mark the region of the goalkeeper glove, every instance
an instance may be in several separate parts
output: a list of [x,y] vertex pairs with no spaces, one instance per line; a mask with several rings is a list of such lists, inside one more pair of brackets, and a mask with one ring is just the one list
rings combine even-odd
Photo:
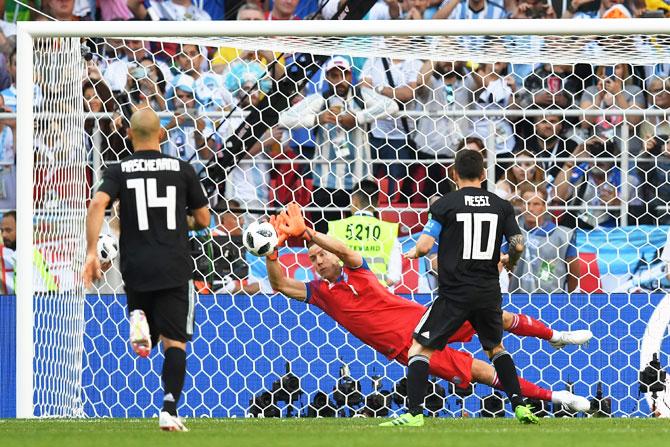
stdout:
[[301,208],[297,203],[294,202],[289,204],[286,211],[281,213],[279,218],[280,224],[284,232],[290,236],[299,237],[307,241],[311,241],[313,236],[313,230],[306,225]]

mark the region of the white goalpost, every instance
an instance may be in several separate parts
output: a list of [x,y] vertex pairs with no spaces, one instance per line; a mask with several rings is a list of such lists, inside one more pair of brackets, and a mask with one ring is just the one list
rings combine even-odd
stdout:
[[[103,163],[98,140],[85,134],[86,119],[93,119],[97,126],[111,115],[85,110],[82,83],[88,76],[81,50],[81,39],[137,39],[154,42],[191,43],[204,47],[230,47],[244,50],[367,58],[375,57],[484,63],[613,65],[619,63],[644,66],[670,62],[670,21],[663,19],[626,19],[618,20],[345,21],[245,22],[22,22],[17,24],[17,221],[16,304],[16,416],[22,418],[151,415],[143,406],[150,406],[158,377],[140,378],[126,371],[136,367],[148,374],[158,363],[154,358],[147,368],[120,351],[125,339],[121,301],[114,296],[96,301],[88,298],[78,274],[84,256],[86,204]],[[393,378],[401,371],[319,316],[319,312],[285,303],[282,297],[267,296],[244,303],[250,307],[268,306],[253,315],[233,298],[203,298],[198,323],[206,337],[191,354],[195,359],[189,376],[193,391],[185,398],[191,415],[223,416],[246,415],[247,401],[269,385],[284,357],[305,374],[305,395],[312,396],[325,378],[337,380],[334,371],[340,356],[366,379],[378,374]],[[637,301],[642,312],[624,328],[618,327],[627,305],[612,304],[607,296],[596,302],[619,316],[601,316],[587,295],[572,302],[568,297],[551,300],[524,298],[512,305],[558,321],[559,326],[568,328],[577,321],[609,330],[589,353],[549,353],[548,348],[523,341],[516,346],[531,358],[538,352],[550,366],[521,362],[520,369],[546,386],[575,382],[587,394],[595,394],[592,381],[611,380],[622,387],[614,414],[627,416],[636,383],[626,382],[632,371],[640,370],[650,361],[661,337],[656,329],[653,346],[641,354],[607,344],[618,337],[640,341],[644,333],[633,333],[660,301],[650,296]],[[495,121],[553,115],[581,120],[594,116],[668,120],[668,111],[656,108],[592,109],[548,107],[542,110],[507,107],[470,110],[456,108],[434,112],[419,104],[414,111],[399,112],[409,118],[433,115],[472,122],[488,120],[479,133],[488,154],[489,187],[495,188],[496,148],[502,137]],[[627,186],[633,151],[628,144],[633,131],[623,124],[620,155],[604,154],[620,166],[622,183]],[[633,199],[624,187],[621,204],[603,207],[621,218],[619,226],[631,225],[628,208]],[[620,375],[599,363],[609,353],[626,358],[627,376]],[[294,341],[283,320],[314,325]],[[202,103],[202,116],[225,117],[230,109],[206,109]],[[588,374],[573,370],[571,363],[584,364]],[[567,308],[575,321],[566,321],[560,311]],[[263,162],[275,168],[283,165],[264,158]],[[119,333],[111,340],[103,340],[115,328]],[[114,97],[108,100],[121,108],[124,104]],[[321,358],[321,351],[341,354]],[[227,360],[232,365],[229,371],[221,365]],[[257,205],[242,203],[242,207],[257,209]],[[251,337],[253,348],[244,346]],[[362,161],[371,164],[374,157]]]

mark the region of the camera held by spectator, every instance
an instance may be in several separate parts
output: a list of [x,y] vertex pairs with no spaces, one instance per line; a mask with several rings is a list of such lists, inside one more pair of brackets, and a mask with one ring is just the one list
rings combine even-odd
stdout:
[[666,153],[670,148],[667,143],[670,143],[670,135],[664,134],[660,134],[655,137],[651,138],[647,141],[647,149],[650,154],[656,157],[659,156],[666,155],[666,156],[670,155]]
[[513,19],[556,19],[556,14],[552,6],[544,0],[526,0],[519,5],[515,13],[510,17]]

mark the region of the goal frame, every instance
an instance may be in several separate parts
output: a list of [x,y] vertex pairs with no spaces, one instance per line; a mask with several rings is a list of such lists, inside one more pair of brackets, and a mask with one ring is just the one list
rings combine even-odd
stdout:
[[654,34],[670,34],[670,21],[666,19],[572,20],[549,19],[545,20],[520,19],[516,20],[455,20],[447,22],[438,20],[400,21],[336,21],[202,22],[173,22],[166,26],[165,22],[19,22],[17,28],[17,224],[19,230],[17,237],[16,292],[16,418],[34,418],[34,331],[32,265],[33,231],[26,231],[32,228],[34,211],[33,207],[34,163],[33,153],[34,121],[33,100],[34,38],[79,37],[127,38],[196,37],[258,37],[283,36],[306,37],[351,36],[423,36],[496,35],[504,36],[533,35],[573,35],[578,36],[601,35]]

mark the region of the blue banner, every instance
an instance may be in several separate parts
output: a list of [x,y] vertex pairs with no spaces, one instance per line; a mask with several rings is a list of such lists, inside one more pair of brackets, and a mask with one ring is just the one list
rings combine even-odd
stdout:
[[[346,332],[318,309],[280,296],[258,296],[203,295],[196,306],[196,332],[189,348],[188,371],[181,411],[184,416],[244,416],[254,395],[271,388],[273,382],[284,374],[286,361],[290,363],[291,371],[301,379],[301,388],[305,393],[295,405],[298,410],[304,410],[316,391],[333,392],[342,362],[347,364],[354,379],[361,380],[363,395],[372,392],[371,375],[382,375],[384,389],[391,390],[395,382],[404,376],[405,368],[384,358]],[[579,395],[594,396],[598,382],[602,383],[604,394],[612,398],[614,416],[641,416],[649,413],[649,404],[637,393],[641,346],[657,346],[644,340],[652,315],[662,301],[670,303],[664,294],[578,295],[515,295],[505,298],[504,309],[537,317],[557,330],[590,328],[596,336],[587,347],[568,347],[557,352],[545,341],[506,335],[504,344],[513,355],[522,376],[545,387],[560,391],[570,381]],[[84,409],[86,416],[149,417],[157,414],[162,397],[160,386],[161,355],[156,352],[148,359],[140,359],[130,352],[127,341],[128,327],[124,296],[87,296],[85,307],[84,363],[83,370]],[[14,297],[0,297],[0,341],[1,367],[0,417],[12,417],[14,405]],[[654,323],[661,332],[659,344],[661,366],[667,369],[670,347],[664,335],[668,321]],[[465,400],[467,410],[479,412],[480,397],[490,394],[490,388],[476,384],[475,395]],[[485,360],[476,338],[472,343],[451,346],[468,351]],[[58,384],[49,384],[50,376],[44,376],[38,383],[45,388],[58,388]],[[445,408],[457,409],[460,401],[451,396]],[[422,294],[414,298],[424,304],[432,298]],[[47,347],[36,345],[38,359]]]
[[657,254],[663,247],[667,239],[668,226],[660,226],[640,225],[642,226],[635,226],[597,229],[588,231],[578,230],[576,236],[576,245],[579,253],[592,253],[597,255],[598,265],[601,275],[609,274],[626,276],[635,273],[641,259],[647,263],[653,262]]

